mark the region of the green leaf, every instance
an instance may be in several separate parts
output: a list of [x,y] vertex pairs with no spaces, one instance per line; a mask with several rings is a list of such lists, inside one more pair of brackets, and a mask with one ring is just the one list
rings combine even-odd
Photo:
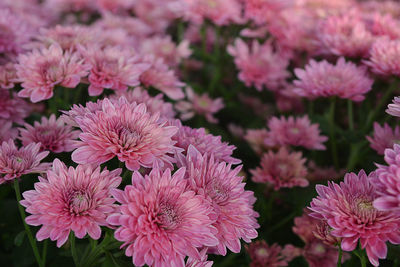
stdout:
[[18,247],[20,247],[22,245],[25,235],[25,231],[20,231],[22,232],[19,232],[16,236],[14,240],[14,244]]

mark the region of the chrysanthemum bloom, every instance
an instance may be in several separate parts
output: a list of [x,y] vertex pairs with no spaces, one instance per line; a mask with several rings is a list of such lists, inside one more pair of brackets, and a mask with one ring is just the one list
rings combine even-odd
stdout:
[[319,26],[317,32],[321,53],[332,54],[339,56],[358,57],[362,57],[367,55],[373,40],[372,34],[368,30],[359,11],[351,10],[339,15],[329,16]]
[[238,176],[241,166],[232,169],[231,164],[215,161],[213,155],[209,156],[206,154],[202,155],[194,146],[189,146],[186,157],[179,163],[187,168],[187,177],[190,188],[200,195],[204,196],[211,204],[217,216],[217,220],[212,224],[218,229],[217,237],[219,242],[216,246],[212,248],[217,254],[226,255],[228,249],[235,253],[239,253],[241,248],[240,239],[248,243],[258,235],[256,230],[259,226],[257,222],[258,213],[253,210],[253,205],[256,200],[253,192],[244,189],[243,177]]
[[363,62],[370,67],[373,72],[385,76],[393,75],[400,76],[400,66],[399,62],[400,58],[400,40],[391,40],[388,38],[380,38],[374,42],[371,48],[370,52],[370,56],[368,60]]
[[49,153],[48,151],[44,152],[39,152],[40,148],[40,143],[32,143],[24,147],[19,148],[19,149],[15,146],[14,141],[11,139],[3,142],[0,147],[0,184],[5,182],[10,181],[21,176],[25,174],[46,172],[50,165],[49,163],[40,163]]
[[234,57],[235,66],[239,69],[239,79],[249,87],[254,85],[259,92],[265,87],[271,90],[277,89],[289,75],[289,73],[286,69],[289,63],[289,61],[278,52],[274,52],[271,42],[266,41],[263,45],[257,41],[253,41],[250,48],[244,41],[237,38],[234,45],[229,45],[227,49],[229,54]]
[[218,123],[218,120],[214,116],[215,112],[216,113],[224,107],[223,98],[218,98],[214,99],[210,98],[208,94],[204,93],[201,95],[196,94],[190,87],[186,87],[186,94],[189,101],[180,101],[175,104],[175,109],[179,111],[181,114],[180,116],[182,120],[187,120],[191,118],[196,114],[205,116],[206,120],[211,123]]
[[128,86],[135,86],[139,85],[139,77],[143,72],[149,68],[149,64],[142,63],[138,61],[138,57],[132,55],[131,51],[117,47],[108,47],[102,48],[96,45],[92,45],[85,48],[83,46],[79,46],[79,50],[84,57],[86,62],[91,66],[89,77],[90,86],[89,87],[89,95],[94,96],[100,95],[103,92],[104,88],[118,90],[127,90]]
[[244,138],[249,144],[251,147],[257,154],[261,154],[269,149],[270,147],[265,144],[264,140],[268,137],[269,133],[266,129],[248,129]]
[[124,190],[113,190],[113,196],[121,205],[118,213],[113,214],[106,219],[110,224],[118,227],[114,234],[116,239],[124,243],[121,247],[126,247],[125,254],[131,257],[134,265],[139,266],[147,265],[152,266],[185,266],[184,259],[187,255],[196,260],[201,260],[199,249],[204,246],[215,246],[218,242],[215,236],[216,230],[212,225],[215,216],[211,207],[202,195],[196,195],[194,191],[188,189],[187,179],[184,179],[185,168],[178,169],[172,176],[169,168],[162,173],[158,168],[154,168],[150,173],[144,177],[138,172],[134,172],[132,176],[132,185],[126,186]]
[[319,62],[312,60],[305,67],[305,69],[295,69],[294,71],[298,79],[293,82],[295,87],[292,91],[300,96],[312,99],[323,97],[337,96],[341,98],[350,99],[354,101],[361,101],[365,99],[365,94],[372,89],[373,80],[367,76],[366,68],[362,66],[360,68],[351,62],[346,62],[342,56],[337,62],[336,65],[331,64],[324,60]]
[[277,109],[281,112],[303,113],[304,113],[304,107],[303,102],[300,96],[299,96],[290,89],[283,89],[285,90],[280,90],[276,92],[275,93],[275,97],[276,105]]
[[213,261],[208,261],[207,258],[207,254],[208,248],[205,248],[200,251],[201,258],[200,260],[194,259],[189,257],[186,262],[185,267],[212,267],[213,263]]
[[16,70],[14,64],[10,62],[7,63],[3,65],[0,65],[0,90],[3,89],[9,89],[13,88],[17,77],[16,72]]
[[111,191],[120,185],[122,178],[120,177],[121,169],[110,171],[105,169],[101,171],[100,167],[94,168],[89,165],[79,165],[75,168],[71,167],[67,168],[66,165],[56,158],[53,163],[52,169],[47,171],[46,178],[39,176],[39,182],[35,183],[35,190],[27,191],[23,193],[24,200],[20,202],[31,215],[26,218],[26,222],[31,225],[37,226],[42,225],[41,229],[37,232],[36,237],[39,241],[49,238],[53,241],[57,239],[57,247],[61,247],[67,240],[71,229],[77,238],[84,238],[87,232],[92,239],[99,239],[101,235],[101,230],[100,226],[109,226],[106,220],[107,216],[115,212],[117,206],[111,195]]
[[354,173],[349,173],[345,175],[344,182],[337,184],[330,182],[327,186],[317,185],[316,189],[319,195],[311,201],[310,210],[314,211],[310,215],[318,219],[326,220],[328,224],[332,229],[331,235],[342,238],[341,247],[344,251],[353,251],[357,247],[359,239],[362,248],[366,250],[370,262],[375,266],[379,265],[379,259],[386,259],[387,247],[385,242],[389,241],[394,244],[400,244],[400,218],[392,213],[378,210],[373,206],[373,202],[379,197],[375,187],[371,182],[372,175],[368,176],[362,169],[358,175]]
[[241,14],[242,9],[241,2],[237,0],[206,0],[208,1],[200,0],[182,0],[187,6],[185,15],[186,19],[196,24],[202,24],[205,19],[209,19],[214,23],[220,26],[224,25],[228,25],[232,23],[243,23],[245,22]]
[[167,66],[161,58],[157,58],[152,55],[148,55],[143,58],[143,62],[150,64],[150,68],[142,73],[140,77],[140,81],[143,85],[147,87],[151,86],[162,92],[172,99],[176,100],[184,98],[184,94],[182,88],[185,84],[178,79],[174,71]]
[[395,97],[392,102],[394,102],[388,105],[388,109],[386,109],[386,113],[387,113],[393,116],[400,117],[400,97]]
[[268,121],[269,132],[268,137],[264,140],[266,145],[271,147],[278,146],[285,146],[289,145],[296,146],[300,146],[304,147],[308,149],[321,150],[325,150],[325,146],[323,144],[328,138],[325,136],[320,135],[319,124],[312,124],[306,114],[302,117],[295,118],[291,116],[287,119],[281,115],[281,118],[273,117]]
[[[245,246],[248,253],[251,259],[250,267],[266,267],[264,266],[272,267],[279,267],[288,266],[288,263],[294,258],[300,255],[299,250],[295,250],[292,245],[285,245],[285,248],[283,248],[276,243],[275,243],[270,246],[263,240],[259,240],[249,244]],[[288,247],[291,251],[293,255],[286,255],[284,249],[288,250]]]
[[24,97],[29,97],[32,102],[38,102],[42,100],[50,99],[53,95],[53,90],[56,85],[60,85],[65,87],[72,88],[76,87],[80,82],[81,78],[87,75],[89,66],[82,61],[76,53],[72,53],[68,51],[64,52],[58,44],[54,44],[47,48],[38,49],[26,54],[20,54],[18,58],[18,64],[16,65],[18,80],[22,82],[22,86],[24,89],[19,92],[17,96]]
[[[302,210],[303,212],[302,216],[294,218],[294,225],[292,229],[294,233],[300,237],[306,244],[315,241],[316,238],[323,242],[325,244],[333,248],[341,242],[341,238],[336,237],[331,234],[331,229],[325,220],[316,219],[310,216],[311,211],[306,208]],[[335,249],[336,252],[339,249]]]
[[392,148],[394,144],[400,141],[400,130],[399,126],[396,126],[394,130],[393,130],[386,122],[382,128],[376,121],[374,124],[374,129],[373,136],[366,136],[367,139],[370,143],[371,148],[375,150],[378,154],[383,155],[386,148]]
[[140,42],[140,49],[141,53],[148,54],[152,54],[158,58],[162,58],[166,64],[172,67],[178,66],[181,63],[182,59],[188,58],[191,54],[191,51],[189,47],[189,42],[186,40],[183,41],[178,45],[173,42],[170,35],[164,36],[166,37],[160,36],[156,36],[151,38],[147,38]]
[[129,170],[138,170],[140,166],[151,167],[156,163],[160,166],[166,165],[171,166],[175,160],[167,154],[175,152],[174,143],[171,138],[179,129],[174,126],[167,126],[159,122],[159,113],[151,115],[146,111],[146,104],[129,103],[123,96],[118,104],[114,104],[107,98],[102,101],[102,110],[94,113],[89,113],[83,116],[79,116],[74,119],[82,131],[79,137],[82,141],[77,143],[78,149],[72,153],[72,159],[79,164],[93,163],[100,164],[105,162],[117,156],[120,161],[125,162],[126,166]]
[[21,124],[23,124],[26,117],[28,117],[31,111],[31,108],[28,103],[19,97],[14,92],[12,97],[10,97],[10,92],[0,89],[0,119],[2,119]]
[[305,187],[309,185],[309,181],[305,178],[307,174],[307,170],[305,166],[306,159],[302,158],[302,152],[295,152],[289,153],[285,147],[281,147],[277,153],[270,151],[264,154],[261,160],[260,166],[250,171],[252,175],[252,181],[259,183],[267,183],[273,186],[274,190],[278,190],[281,188],[290,188],[296,186]]
[[171,103],[163,101],[163,95],[159,94],[153,97],[148,94],[147,91],[139,87],[137,87],[132,90],[129,90],[124,92],[120,91],[116,91],[115,95],[112,95],[108,98],[112,101],[117,100],[122,96],[126,98],[128,102],[132,103],[135,102],[139,104],[142,103],[146,103],[147,111],[152,114],[159,112],[161,116],[166,118],[171,119],[175,117],[175,112]]
[[194,146],[202,155],[206,153],[209,155],[213,154],[215,161],[222,161],[233,164],[240,164],[242,160],[232,157],[232,153],[237,148],[233,145],[230,145],[226,142],[221,142],[221,136],[215,136],[211,134],[207,134],[205,128],[192,128],[187,126],[183,126],[179,120],[175,120],[170,124],[177,126],[179,129],[177,133],[171,139],[176,142],[175,146],[184,149],[184,154],[186,154],[190,145]]
[[19,128],[20,134],[20,139],[25,146],[31,143],[41,143],[41,150],[47,150],[51,151],[55,153],[68,152],[72,151],[75,147],[74,144],[74,140],[78,138],[80,131],[74,131],[71,126],[67,126],[62,119],[56,119],[55,114],[52,114],[49,119],[42,117],[41,122],[35,122],[33,127],[25,122],[24,127],[26,128]]
[[400,165],[400,145],[395,144],[393,149],[385,149],[385,160],[388,166],[382,165],[378,165],[378,169],[376,171],[376,175],[373,179],[373,184],[377,189],[378,198],[374,202],[374,207],[379,210],[386,211],[390,211],[400,215],[400,202],[399,197],[400,191],[399,187],[400,183],[400,177],[399,173]]
[[264,24],[269,21],[269,17],[274,17],[276,13],[278,13],[285,8],[290,4],[290,0],[277,1],[273,0],[248,0],[244,2],[245,4],[244,10],[245,14],[244,15],[246,19],[252,20],[258,24]]
[[[95,102],[87,102],[85,106],[78,104],[79,105],[74,104],[69,111],[62,111],[64,115],[61,115],[61,117],[66,124],[75,127],[79,127],[76,121],[76,118],[85,116],[86,115],[90,113],[94,113],[97,111],[101,111],[102,109],[102,104],[103,100],[100,99]],[[118,104],[119,100],[115,99],[115,102]]]
[[5,142],[3,141],[8,141],[9,139],[13,139],[17,138],[18,134],[18,130],[17,129],[12,127],[13,126],[11,121],[7,120],[4,120],[0,119],[0,143]]
[[380,36],[384,36],[388,37],[393,40],[400,38],[400,22],[394,18],[389,14],[382,14],[375,12],[370,14],[366,13],[366,24],[369,31],[376,37]]
[[106,13],[107,12],[111,12],[116,13],[126,11],[131,9],[134,7],[135,1],[129,0],[96,0],[96,5],[100,12]]

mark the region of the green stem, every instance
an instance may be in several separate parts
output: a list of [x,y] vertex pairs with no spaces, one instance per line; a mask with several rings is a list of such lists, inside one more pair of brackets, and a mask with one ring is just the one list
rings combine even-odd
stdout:
[[338,259],[337,263],[337,267],[341,267],[342,259],[342,252],[341,245],[339,244]]
[[44,241],[42,253],[42,261],[44,267],[46,263],[47,252],[48,244],[48,239],[45,239]]
[[75,237],[72,231],[70,233],[70,238],[71,252],[72,256],[75,266],[79,266],[79,262],[76,249],[75,244]]
[[329,119],[330,131],[330,141],[331,147],[332,157],[336,171],[337,170],[339,169],[339,164],[338,159],[336,142],[335,131],[335,105],[336,99],[334,98],[331,99],[330,107],[328,115]]
[[365,253],[363,252],[362,251],[360,259],[361,265],[362,267],[366,267],[367,266],[366,261]]
[[350,130],[354,130],[354,126],[353,109],[353,105],[352,100],[348,100],[347,102],[348,114],[348,118],[349,128]]
[[24,227],[34,254],[35,258],[37,262],[40,267],[44,267],[44,265],[41,260],[39,251],[35,239],[34,239],[31,231],[29,226],[26,224],[25,219],[26,217],[25,212],[21,204],[20,205],[21,197],[19,183],[17,179],[15,179],[14,182],[14,187],[18,206],[20,215],[23,222]]

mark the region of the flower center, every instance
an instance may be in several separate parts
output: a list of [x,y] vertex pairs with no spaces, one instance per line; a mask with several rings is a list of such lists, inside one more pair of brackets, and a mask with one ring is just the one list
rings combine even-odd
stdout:
[[263,248],[259,248],[256,253],[258,253],[256,254],[260,257],[264,257],[262,258],[267,257],[269,256],[268,250],[267,252],[267,249]]
[[220,204],[228,199],[229,196],[228,191],[220,182],[216,181],[218,179],[214,177],[212,182],[208,185],[208,190],[207,190],[209,195],[216,203]]
[[81,215],[90,208],[91,199],[89,195],[88,197],[88,194],[80,191],[75,191],[77,192],[73,192],[71,198],[70,197],[70,202],[69,209],[70,207],[70,212],[77,215]]
[[160,207],[160,213],[158,214],[158,218],[160,222],[162,227],[169,230],[171,229],[175,229],[179,224],[180,220],[175,208],[172,205],[168,204],[162,204]]

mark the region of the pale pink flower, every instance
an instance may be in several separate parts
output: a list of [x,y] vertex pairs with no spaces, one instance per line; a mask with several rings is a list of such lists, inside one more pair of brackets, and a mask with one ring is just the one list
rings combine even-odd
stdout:
[[255,40],[251,44],[251,49],[242,39],[236,39],[234,45],[229,45],[227,50],[230,55],[234,57],[235,66],[239,69],[239,79],[249,87],[254,85],[259,92],[265,87],[271,90],[276,90],[285,80],[289,76],[289,72],[286,69],[289,63],[288,59],[282,56],[279,52],[275,52],[271,42],[267,41],[262,44]]
[[174,100],[182,99],[185,96],[181,88],[186,85],[178,79],[174,71],[167,66],[161,58],[157,58],[152,55],[148,55],[143,58],[143,62],[150,64],[150,68],[143,72],[140,76],[140,81],[143,85],[147,87],[151,86],[164,93],[170,98]]
[[368,176],[362,169],[358,175],[354,173],[349,173],[345,175],[344,182],[337,184],[329,182],[327,186],[319,185],[315,186],[319,196],[313,199],[309,207],[313,211],[310,215],[318,219],[326,220],[328,224],[332,229],[331,235],[342,238],[341,247],[344,251],[351,251],[355,250],[360,240],[361,247],[366,250],[370,262],[375,266],[379,265],[379,259],[386,259],[387,249],[386,242],[389,241],[394,244],[400,244],[400,218],[389,212],[384,211],[380,211],[373,207],[373,203],[378,197],[375,187],[371,182],[373,175]]
[[18,149],[15,145],[13,140],[9,139],[8,141],[3,141],[0,147],[0,184],[10,181],[21,176],[25,174],[34,173],[39,173],[46,172],[50,165],[49,163],[40,163],[49,153],[48,151],[44,152],[39,152],[40,148],[40,143],[32,143],[26,146],[22,147]]
[[359,57],[363,57],[367,55],[373,41],[373,37],[362,18],[360,12],[355,10],[351,10],[339,15],[328,16],[319,26],[317,32],[317,36],[321,52],[327,54],[333,54],[338,56]]
[[101,230],[100,226],[109,226],[106,220],[108,215],[115,212],[117,206],[111,195],[111,191],[120,185],[122,178],[120,177],[121,169],[109,171],[105,168],[102,172],[100,167],[95,168],[89,165],[78,165],[76,168],[68,167],[58,159],[55,158],[52,169],[48,170],[46,177],[39,177],[39,182],[35,183],[35,190],[24,191],[23,195],[24,199],[20,202],[31,215],[26,218],[26,223],[35,226],[43,225],[36,234],[36,238],[40,241],[49,238],[53,241],[57,240],[57,247],[60,247],[67,241],[70,231],[73,231],[75,236],[79,238],[84,238],[87,232],[92,239],[99,239],[101,235]]
[[0,89],[0,119],[2,119],[21,124],[23,124],[26,117],[28,117],[31,111],[31,108],[26,101],[19,97],[18,97],[16,93],[12,93],[12,98],[9,93],[11,92]]
[[0,90],[3,89],[10,89],[14,87],[15,82],[17,78],[16,70],[14,64],[10,62],[7,63],[3,65],[0,65]]
[[54,44],[47,48],[38,49],[26,54],[20,54],[18,58],[18,63],[16,66],[18,78],[22,83],[23,90],[18,93],[18,96],[23,97],[29,97],[32,102],[38,102],[42,100],[50,99],[53,95],[53,90],[56,85],[60,85],[65,87],[72,88],[76,87],[80,82],[81,78],[86,76],[88,72],[89,66],[82,61],[76,53],[72,53],[68,51],[63,52],[62,48],[58,44]]
[[90,84],[89,89],[89,96],[95,96],[99,95],[103,92],[104,88],[124,91],[128,89],[128,86],[135,86],[139,85],[139,76],[149,68],[149,64],[139,62],[139,58],[133,55],[133,52],[126,49],[122,49],[121,47],[106,47],[102,49],[100,46],[92,45],[86,48],[79,46],[79,50],[82,54],[86,61],[91,67],[88,79]]
[[376,121],[374,124],[374,129],[373,136],[366,136],[367,139],[370,143],[371,148],[375,150],[378,154],[383,155],[386,148],[392,148],[394,144],[400,141],[400,130],[399,126],[396,126],[394,130],[386,123],[385,122],[383,127],[381,127]]
[[204,198],[188,188],[188,180],[184,179],[185,168],[178,169],[172,176],[170,168],[162,172],[156,167],[150,173],[144,177],[138,172],[134,172],[132,176],[132,185],[126,186],[124,190],[113,190],[113,196],[121,205],[118,212],[108,217],[107,222],[118,227],[114,235],[116,239],[122,242],[127,256],[132,257],[133,265],[142,266],[146,264],[150,266],[185,266],[184,259],[187,256],[199,261],[205,255],[200,255],[199,250],[204,246],[215,246],[218,242],[215,236],[216,230],[213,224],[215,216],[211,207]]
[[72,159],[76,162],[80,164],[92,163],[99,164],[103,163],[117,156],[120,161],[125,162],[126,166],[129,170],[137,170],[142,166],[151,168],[154,164],[172,166],[174,159],[167,154],[175,152],[174,143],[171,138],[176,133],[178,128],[174,126],[167,126],[159,122],[159,113],[151,115],[146,110],[146,104],[129,103],[123,96],[118,103],[113,103],[107,98],[103,100],[101,104],[102,110],[93,113],[89,113],[76,117],[75,120],[82,132],[79,137],[82,141],[77,142],[78,149],[72,153]]
[[205,128],[192,128],[187,126],[183,126],[179,120],[175,120],[170,124],[177,126],[179,129],[177,133],[171,139],[176,142],[175,146],[183,149],[186,155],[190,145],[194,146],[201,154],[205,154],[212,155],[216,161],[221,161],[233,164],[240,164],[242,160],[232,157],[232,153],[237,148],[233,145],[230,145],[226,142],[221,142],[221,136],[215,136],[211,134],[207,134]]
[[[300,250],[295,248],[291,245],[285,245],[285,248],[283,248],[276,243],[275,243],[270,246],[263,240],[259,240],[254,242],[253,242],[246,246],[247,253],[248,253],[251,259],[250,267],[266,267],[264,266],[273,267],[281,267],[288,266],[288,263],[294,258],[301,254]],[[292,255],[288,255],[289,249]]]
[[219,98],[213,99],[209,97],[208,93],[204,93],[199,95],[194,92],[192,88],[188,87],[186,89],[186,94],[189,101],[180,101],[175,104],[175,109],[179,111],[181,114],[180,116],[182,120],[187,120],[191,118],[196,114],[205,116],[206,120],[211,123],[218,123],[218,119],[214,118],[214,114],[221,110],[224,106],[223,99]]
[[165,36],[156,36],[142,40],[139,44],[140,44],[139,52],[150,55],[151,54],[158,58],[162,58],[167,65],[171,67],[175,67],[179,65],[182,61],[182,60],[187,58],[191,55],[191,51],[189,47],[189,40],[184,40],[178,45],[173,42],[170,35]]
[[282,146],[277,153],[270,151],[268,153],[264,153],[261,159],[260,167],[250,170],[252,175],[252,180],[257,183],[267,183],[273,187],[276,191],[282,188],[291,188],[297,186],[302,187],[306,187],[310,184],[306,178],[307,172],[305,165],[306,159],[302,157],[302,152],[288,152],[286,148]]
[[318,62],[310,60],[309,64],[305,66],[305,69],[296,68],[294,71],[298,79],[293,82],[295,87],[293,90],[297,95],[311,99],[322,97],[338,96],[341,98],[350,99],[354,101],[361,101],[365,99],[365,94],[372,89],[373,80],[367,76],[366,67],[360,66],[360,67],[351,62],[346,62],[344,58],[342,57],[337,60],[336,65],[330,64],[325,60]]
[[0,119],[0,143],[5,142],[3,141],[8,141],[9,139],[13,139],[17,138],[18,134],[18,130],[15,128],[13,128],[13,124],[12,121]]
[[386,110],[387,113],[393,116],[400,117],[400,97],[395,97],[392,102],[394,103],[389,104],[387,109]]
[[270,147],[266,145],[264,141],[269,135],[268,131],[265,129],[248,129],[244,138],[249,144],[250,146],[256,153],[261,155],[263,152],[267,151]]
[[268,136],[265,140],[266,145],[271,147],[292,145],[293,146],[301,146],[308,149],[315,150],[324,150],[326,149],[323,143],[328,139],[326,136],[320,135],[319,124],[311,124],[308,116],[304,115],[303,117],[294,118],[293,115],[286,119],[285,117],[281,116],[281,118],[273,117],[268,121],[269,132]]
[[400,40],[391,40],[388,38],[380,38],[374,42],[371,48],[370,52],[370,56],[368,60],[363,63],[369,66],[374,73],[379,74],[385,76],[395,75],[396,76],[400,76],[400,66],[399,62],[400,58]]
[[259,226],[256,219],[259,215],[253,209],[253,205],[256,200],[252,191],[248,191],[244,189],[243,177],[238,176],[242,166],[239,166],[234,169],[231,168],[231,164],[215,161],[213,155],[208,156],[207,153],[203,155],[193,146],[189,146],[186,157],[182,159],[179,163],[187,168],[187,177],[190,188],[207,199],[211,204],[217,216],[217,220],[213,224],[218,230],[217,236],[219,243],[215,246],[210,246],[217,254],[226,255],[228,249],[235,253],[239,253],[241,248],[240,239],[248,243],[258,235],[256,230]]
[[[61,117],[66,124],[75,127],[79,127],[76,121],[76,118],[80,117],[84,117],[86,115],[90,113],[94,113],[97,111],[101,111],[102,109],[102,104],[103,100],[97,100],[97,102],[87,102],[85,106],[78,104],[79,105],[74,104],[69,111],[62,111],[64,115],[61,115]],[[118,103],[120,99],[116,99],[116,103]]]
[[26,123],[24,125],[25,128],[19,128],[21,138],[19,138],[24,146],[25,146],[31,143],[41,143],[41,151],[47,150],[51,151],[55,153],[68,152],[72,151],[75,147],[74,144],[74,140],[78,138],[80,131],[74,131],[71,126],[66,126],[62,119],[56,119],[55,114],[52,114],[49,119],[42,117],[41,122],[34,121],[34,127]]
[[161,116],[166,118],[171,119],[175,117],[175,112],[171,103],[163,101],[163,95],[159,94],[153,97],[148,94],[147,91],[139,87],[137,87],[132,90],[124,91],[115,91],[115,95],[111,95],[109,98],[112,102],[117,100],[122,96],[126,98],[128,102],[132,103],[135,102],[138,104],[145,103],[147,108],[147,111],[152,114],[159,112]]

